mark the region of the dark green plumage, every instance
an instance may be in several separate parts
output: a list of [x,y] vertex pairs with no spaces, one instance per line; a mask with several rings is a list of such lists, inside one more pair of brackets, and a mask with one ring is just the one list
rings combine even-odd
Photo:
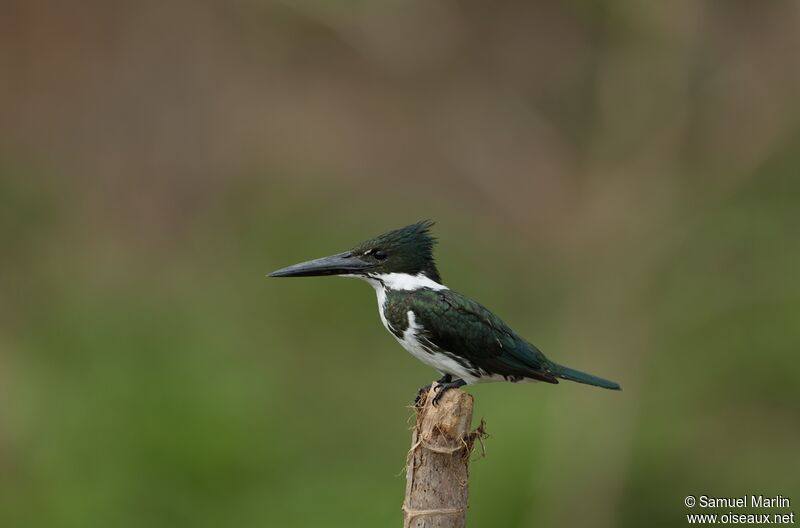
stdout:
[[[414,275],[421,273],[438,283],[442,282],[441,277],[436,267],[433,255],[433,250],[436,240],[430,233],[433,222],[429,220],[424,220],[399,229],[388,232],[360,243],[350,250],[350,254],[359,256],[372,264],[370,272],[374,274],[385,273],[403,273]],[[385,258],[378,258],[383,254]]]
[[342,275],[363,278],[375,287],[382,318],[386,327],[411,354],[442,373],[442,391],[469,383],[504,380],[511,381],[536,380],[555,384],[564,379],[615,390],[621,389],[617,383],[560,365],[550,360],[535,346],[517,334],[497,316],[480,304],[443,286],[433,258],[434,239],[430,234],[431,221],[423,221],[392,231],[358,244],[347,252],[286,267],[271,274],[276,277],[323,275]]
[[393,332],[399,337],[408,327],[408,311],[414,312],[416,323],[423,328],[417,335],[417,339],[422,339],[436,352],[451,352],[464,359],[466,368],[474,369],[479,377],[481,370],[485,375],[498,374],[512,381],[529,378],[552,383],[558,383],[557,377],[561,372],[562,367],[547,359],[541,351],[518,335],[498,317],[482,305],[452,290],[438,290],[422,289],[413,291],[391,291],[387,293],[384,314]]
[[498,317],[480,304],[452,290],[439,290],[422,289],[411,291],[389,291],[383,312],[394,328],[395,321],[404,330],[408,325],[407,312],[412,311],[415,315],[416,323],[423,328],[416,337],[424,339],[441,352],[452,352],[466,360],[471,367],[492,374],[498,374],[511,379],[531,378],[552,383],[558,383],[552,372],[555,365],[546,358],[542,352],[519,336]]

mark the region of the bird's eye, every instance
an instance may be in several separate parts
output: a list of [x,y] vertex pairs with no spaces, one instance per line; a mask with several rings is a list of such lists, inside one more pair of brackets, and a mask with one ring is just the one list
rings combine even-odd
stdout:
[[373,255],[376,259],[380,260],[384,260],[387,256],[386,252],[380,249],[377,249],[373,251]]

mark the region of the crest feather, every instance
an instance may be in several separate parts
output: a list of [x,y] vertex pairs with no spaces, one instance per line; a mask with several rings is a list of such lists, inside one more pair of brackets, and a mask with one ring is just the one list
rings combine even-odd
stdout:
[[356,253],[362,253],[370,249],[379,248],[388,252],[390,256],[386,264],[391,266],[395,271],[413,274],[422,273],[434,281],[441,283],[441,279],[435,264],[433,254],[433,248],[437,241],[430,231],[435,222],[429,220],[423,220],[404,227],[387,232],[367,241],[361,243],[352,250]]

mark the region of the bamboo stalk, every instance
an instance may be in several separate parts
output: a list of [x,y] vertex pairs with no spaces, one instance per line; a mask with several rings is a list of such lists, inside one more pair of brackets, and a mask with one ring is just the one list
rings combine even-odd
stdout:
[[412,437],[412,445],[407,458],[407,481],[405,499],[403,504],[404,518],[404,528],[464,528],[466,520],[468,489],[469,459],[475,438],[480,439],[484,433],[482,425],[475,431],[470,431],[473,409],[473,397],[462,390],[452,389],[446,392],[436,406],[432,405],[435,388],[422,397],[416,409],[416,421]]

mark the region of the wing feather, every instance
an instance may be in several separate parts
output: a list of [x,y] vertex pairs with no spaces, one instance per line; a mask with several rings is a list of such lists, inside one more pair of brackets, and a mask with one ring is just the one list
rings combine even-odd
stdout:
[[504,376],[531,378],[551,383],[559,383],[550,371],[551,363],[536,347],[520,337],[498,317],[478,303],[452,290],[426,290],[416,292],[411,301],[411,306],[418,321],[425,330],[424,337],[438,348],[465,358],[475,366],[491,374],[499,374]]

